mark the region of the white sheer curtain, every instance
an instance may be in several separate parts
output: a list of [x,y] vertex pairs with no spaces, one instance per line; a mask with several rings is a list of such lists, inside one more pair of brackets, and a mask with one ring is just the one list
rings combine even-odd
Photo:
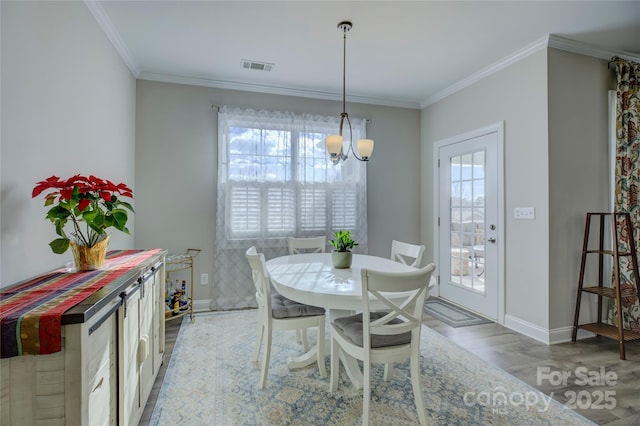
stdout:
[[[256,306],[251,271],[243,254],[253,244],[267,259],[287,254],[287,237],[327,235],[328,241],[335,230],[349,229],[359,245],[356,252],[367,253],[366,174],[366,165],[352,157],[338,165],[334,165],[328,160],[324,139],[328,134],[335,134],[339,126],[339,118],[296,113],[222,107],[218,114],[218,180],[216,238],[213,283],[212,309],[232,309]],[[366,137],[366,123],[364,119],[351,119],[354,141]],[[344,142],[348,146],[348,128]]]

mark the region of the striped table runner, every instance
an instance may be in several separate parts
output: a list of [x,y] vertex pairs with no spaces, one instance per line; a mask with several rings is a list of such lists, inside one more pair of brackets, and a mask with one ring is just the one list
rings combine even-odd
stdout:
[[95,271],[69,272],[64,268],[59,269],[0,290],[0,317],[1,342],[0,358],[6,358],[22,355],[40,355],[58,352],[62,350],[62,338],[61,319],[64,312],[83,301],[101,288],[119,278],[132,268],[159,253],[162,249],[150,250],[116,250],[108,252],[104,268]]

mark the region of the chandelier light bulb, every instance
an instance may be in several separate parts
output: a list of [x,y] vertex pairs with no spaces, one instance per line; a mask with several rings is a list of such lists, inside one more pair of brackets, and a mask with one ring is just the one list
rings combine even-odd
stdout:
[[371,139],[362,139],[358,141],[358,152],[363,161],[367,161],[371,155],[373,151],[374,145],[374,141]]
[[327,151],[332,159],[338,157],[342,153],[343,141],[343,137],[339,135],[331,135],[326,138],[326,143]]

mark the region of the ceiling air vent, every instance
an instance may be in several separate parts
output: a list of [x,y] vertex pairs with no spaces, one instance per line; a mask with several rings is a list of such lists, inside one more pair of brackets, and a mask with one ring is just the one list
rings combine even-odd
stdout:
[[269,71],[273,68],[274,64],[268,63],[259,62],[251,60],[247,60],[243,59],[241,65],[243,69],[249,69],[263,71]]

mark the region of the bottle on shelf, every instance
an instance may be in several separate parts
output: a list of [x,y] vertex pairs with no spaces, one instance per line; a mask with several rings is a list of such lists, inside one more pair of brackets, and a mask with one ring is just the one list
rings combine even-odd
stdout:
[[173,283],[174,282],[170,280],[166,280],[168,281],[166,290],[165,295],[166,302],[169,303],[172,298],[175,291]]
[[[172,292],[169,296],[169,301],[167,304],[168,311],[166,317],[167,319],[179,317],[188,313],[191,317],[191,321],[194,321],[193,310],[191,295],[186,293],[192,293],[193,283],[193,259],[202,250],[198,249],[187,249],[187,253],[176,255],[169,255],[166,259],[166,276],[167,282],[171,281]],[[184,275],[178,280],[174,275],[175,283],[170,277],[172,272],[182,271],[183,270],[190,270],[190,290],[187,290],[187,279],[182,279]]]
[[175,315],[179,314],[180,308],[180,300],[179,298],[174,296],[173,301],[173,315]]

